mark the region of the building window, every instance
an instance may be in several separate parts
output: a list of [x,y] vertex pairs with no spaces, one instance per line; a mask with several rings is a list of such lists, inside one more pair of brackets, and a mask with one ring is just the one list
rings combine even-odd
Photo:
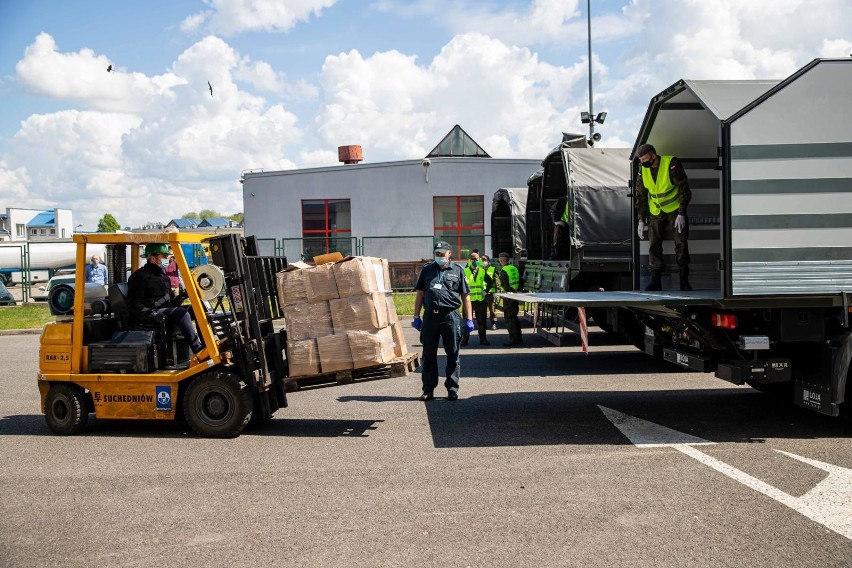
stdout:
[[465,259],[473,249],[478,249],[481,253],[485,253],[484,216],[484,196],[444,196],[433,198],[434,224],[434,234],[436,240],[447,240],[453,248],[453,257],[457,259]]
[[26,231],[25,224],[16,224],[16,231],[17,237],[25,237],[26,235]]
[[56,232],[56,230],[55,229],[51,229],[49,230],[50,234],[51,235],[55,236]]
[[33,236],[37,236],[38,234],[38,230],[36,229],[31,229],[31,235]]
[[40,233],[42,236],[46,236],[47,234],[47,230],[45,229],[40,229]]
[[353,254],[351,231],[351,205],[349,199],[326,199],[322,200],[302,200],[303,254],[308,258],[336,251],[348,256]]

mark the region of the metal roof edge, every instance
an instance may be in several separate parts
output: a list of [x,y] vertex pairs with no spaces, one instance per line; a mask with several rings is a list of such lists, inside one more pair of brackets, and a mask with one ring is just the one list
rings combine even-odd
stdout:
[[[345,165],[324,166],[309,168],[297,168],[286,170],[252,171],[244,171],[241,175],[242,180],[251,177],[266,177],[274,175],[292,175],[325,172],[334,172],[348,170],[356,170],[387,167],[402,167],[422,164],[423,159],[413,159],[399,161],[368,163]],[[499,163],[503,164],[512,163],[527,163],[538,164],[539,160],[535,158],[496,158],[474,157],[434,157],[429,159],[432,164],[441,163]]]
[[852,63],[852,58],[816,58],[810,62],[776,85],[747,105],[723,121],[723,124],[729,124],[734,122],[764,102],[778,92],[810,71],[821,63]]
[[654,118],[661,103],[679,93],[687,87],[685,81],[681,79],[651,98],[651,104],[648,105],[645,116],[641,125],[636,140],[630,151],[631,158],[635,155],[636,149],[648,139],[645,135],[648,129],[648,125],[652,123]]

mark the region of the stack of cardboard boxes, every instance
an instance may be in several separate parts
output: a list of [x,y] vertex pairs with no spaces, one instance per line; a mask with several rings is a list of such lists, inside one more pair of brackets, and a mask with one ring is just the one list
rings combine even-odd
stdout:
[[386,364],[408,352],[392,298],[387,261],[383,259],[367,257],[348,257],[339,262],[323,264],[313,267],[305,265],[292,265],[277,275],[278,297],[283,308],[287,333],[287,354],[290,376],[314,375]]

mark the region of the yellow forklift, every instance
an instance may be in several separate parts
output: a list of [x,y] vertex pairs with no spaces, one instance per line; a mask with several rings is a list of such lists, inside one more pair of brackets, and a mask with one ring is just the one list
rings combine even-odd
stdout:
[[[275,274],[287,266],[286,257],[259,256],[256,238],[233,235],[213,236],[183,233],[127,234],[75,234],[77,270],[75,284],[53,288],[47,301],[57,321],[46,324],[41,337],[38,386],[48,427],[56,434],[76,434],[84,429],[90,413],[104,419],[185,420],[197,434],[209,437],[237,437],[250,421],[264,422],[287,403],[283,380],[287,377],[286,334],[278,324],[283,316],[276,294]],[[128,317],[126,284],[129,274],[139,268],[141,247],[153,243],[168,243],[175,258],[184,289],[205,348],[193,356],[185,339],[162,324],[132,324]],[[110,282],[108,286],[84,282],[88,245],[105,245]],[[181,245],[197,251],[193,259]]]

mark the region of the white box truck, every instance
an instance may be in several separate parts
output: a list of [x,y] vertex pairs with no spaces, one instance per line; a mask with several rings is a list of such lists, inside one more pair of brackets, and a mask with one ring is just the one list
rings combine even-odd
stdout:
[[[845,400],[852,356],[849,298],[852,293],[852,114],[848,111],[852,83],[852,59],[816,59],[783,81],[679,81],[652,98],[634,147],[651,142],[660,155],[676,155],[685,166],[694,196],[689,209],[692,292],[642,292],[649,278],[647,267],[648,242],[633,236],[633,291],[537,293],[510,294],[513,299],[545,305],[607,309],[607,322],[627,335],[636,346],[684,368],[712,372],[726,381],[785,394],[798,405],[835,417]],[[666,237],[664,291],[678,288],[672,239]],[[634,163],[632,175],[635,183],[639,165]],[[630,220],[634,235],[636,211]]]

